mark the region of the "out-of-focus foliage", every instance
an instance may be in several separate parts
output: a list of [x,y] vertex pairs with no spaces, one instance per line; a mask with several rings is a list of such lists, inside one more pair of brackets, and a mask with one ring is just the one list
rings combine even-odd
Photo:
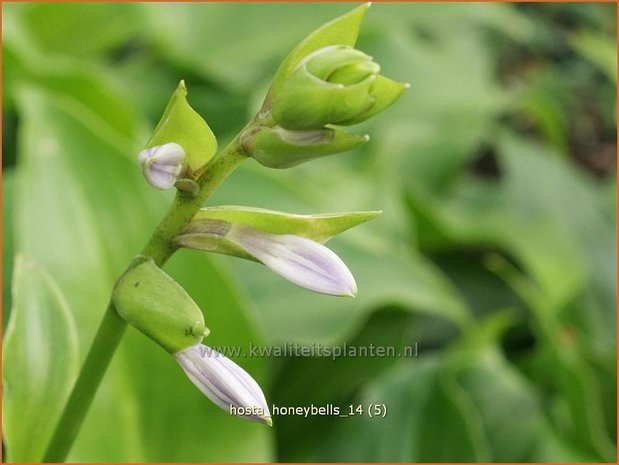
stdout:
[[[275,416],[273,430],[228,416],[205,400],[166,353],[131,328],[107,373],[69,459],[79,461],[614,461],[616,430],[615,211],[616,5],[610,4],[373,4],[357,45],[381,63],[385,74],[412,85],[397,104],[362,127],[373,137],[364,149],[275,172],[248,160],[215,194],[209,205],[244,205],[309,214],[330,211],[385,210],[381,217],[334,240],[333,247],[356,276],[360,294],[353,300],[316,295],[287,283],[253,263],[181,250],[165,268],[203,308],[212,346],[262,344],[393,346],[398,352],[417,343],[418,356],[361,358],[245,357],[238,361],[264,385],[268,400],[278,406],[336,405],[346,414],[350,405],[386,404],[386,418],[322,416]],[[79,358],[83,360],[116,279],[145,242],[170,202],[170,195],[154,191],[142,179],[135,155],[142,149],[180,78],[186,81],[192,106],[201,113],[222,143],[235,134],[257,108],[281,59],[309,31],[351,7],[345,4],[158,4],[3,4],[3,329],[11,311],[38,329],[49,319],[48,334],[30,332],[22,319],[22,337],[36,338],[38,350],[51,350],[66,337],[68,326],[55,318],[71,311],[78,332]],[[50,303],[49,315],[29,309],[20,289],[37,289],[30,299]],[[15,277],[12,260],[20,253],[37,266],[36,274],[22,265]],[[20,460],[16,437],[6,436],[8,460]],[[55,407],[40,415],[57,415]]]

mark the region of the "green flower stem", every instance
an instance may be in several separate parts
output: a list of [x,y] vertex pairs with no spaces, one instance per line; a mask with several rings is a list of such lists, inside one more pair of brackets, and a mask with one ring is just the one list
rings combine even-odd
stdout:
[[[120,317],[110,301],[89,352],[49,444],[43,461],[47,463],[63,462],[69,452],[105,372],[121,340],[128,323]],[[178,191],[173,203],[141,253],[152,258],[158,266],[162,266],[177,249],[171,241],[194,216],[220,183],[247,157],[239,142],[238,136],[210,162],[199,181],[200,190],[196,197],[184,192]]]

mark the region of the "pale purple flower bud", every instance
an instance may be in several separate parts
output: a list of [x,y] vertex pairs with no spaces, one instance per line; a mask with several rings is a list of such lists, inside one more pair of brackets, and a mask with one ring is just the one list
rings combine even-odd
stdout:
[[209,347],[202,344],[197,344],[174,354],[176,359],[194,385],[213,402],[226,411],[244,418],[272,425],[271,415],[264,395],[261,389],[254,379],[242,368],[220,353]]
[[293,235],[280,235],[272,234],[246,226],[240,226],[229,231],[227,238],[238,244],[252,256],[277,274],[300,286],[316,292],[332,295],[343,296],[356,296],[357,288],[353,275],[341,259],[331,250],[319,243],[304,237]]
[[181,176],[185,167],[185,153],[182,147],[178,143],[172,142],[156,146],[143,150],[139,153],[138,158],[144,175],[148,182],[154,187],[161,190],[166,190],[171,188]]

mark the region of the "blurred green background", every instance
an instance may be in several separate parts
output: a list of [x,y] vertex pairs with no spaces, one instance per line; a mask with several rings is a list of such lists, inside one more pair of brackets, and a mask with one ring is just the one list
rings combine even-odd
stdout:
[[[412,84],[399,103],[356,130],[371,133],[371,141],[362,149],[276,172],[248,160],[219,190],[209,204],[239,204],[302,213],[382,209],[383,216],[331,242],[358,280],[359,294],[355,300],[317,295],[289,284],[252,262],[181,250],[165,268],[200,304],[210,328],[209,345],[347,344],[403,347],[418,344],[418,358],[242,358],[236,360],[260,381],[269,402],[281,406],[386,404],[387,417],[275,416],[273,429],[234,418],[216,408],[194,388],[171,357],[136,331],[129,328],[69,457],[71,461],[614,461],[616,453],[615,177],[616,131],[616,5],[610,4],[374,4],[366,17],[358,45],[382,65],[385,75]],[[11,287],[15,254],[23,254],[49,276],[34,292],[44,300],[51,287],[75,317],[82,361],[107,302],[114,280],[141,248],[169,204],[172,193],[157,193],[143,181],[136,159],[180,78],[187,81],[190,103],[205,117],[223,146],[256,110],[282,57],[312,29],[352,8],[352,4],[40,4],[3,4],[3,330],[12,311],[27,301],[28,271]],[[22,334],[24,339],[54,358],[54,331]],[[38,422],[43,412],[24,409],[24,422]],[[52,420],[60,407],[51,405],[45,415]],[[72,381],[74,368],[62,376]]]

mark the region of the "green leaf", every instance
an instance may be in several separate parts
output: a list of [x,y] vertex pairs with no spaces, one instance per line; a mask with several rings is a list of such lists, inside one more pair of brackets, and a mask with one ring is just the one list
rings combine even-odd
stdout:
[[[592,181],[577,171],[547,146],[530,142],[510,133],[501,135],[497,153],[504,173],[500,183],[482,183],[464,174],[447,195],[431,195],[410,185],[411,201],[416,212],[452,241],[470,246],[492,244],[508,252],[520,262],[544,293],[546,312],[557,312],[584,292],[596,294],[597,305],[578,308],[574,315],[585,322],[583,330],[596,335],[592,339],[597,346],[614,347],[615,313],[607,311],[614,303],[614,224],[606,213],[601,191]],[[570,209],[565,206],[565,198],[571,198]]]
[[[18,10],[16,6],[8,7],[17,12],[20,21],[35,45],[43,54],[49,54],[82,57],[89,59],[100,56],[119,46],[141,29],[141,24],[135,5],[116,3],[88,4],[60,4],[56,5],[32,3]],[[18,19],[14,16],[12,20]]]
[[[322,406],[327,405],[346,406],[358,391],[367,383],[379,376],[390,367],[397,363],[401,354],[412,358],[416,356],[416,341],[422,348],[426,341],[418,339],[418,332],[421,328],[418,317],[397,308],[384,308],[372,314],[358,333],[345,341],[347,348],[360,352],[371,347],[393,349],[396,356],[347,356],[345,346],[324,347],[323,356],[304,357],[287,356],[273,383],[273,401],[275,405],[309,405]],[[339,417],[317,415],[306,417],[290,415],[279,415],[276,419],[279,453],[279,460],[285,462],[308,462],[317,460],[325,442],[332,440],[333,429],[344,419]],[[322,455],[321,460],[333,460],[328,456]],[[296,441],[297,437],[304,437],[302,442]]]
[[189,171],[188,176],[196,178],[217,151],[217,140],[205,121],[186,101],[187,91],[184,81],[181,81],[173,94],[154,132],[152,137],[146,145],[147,148],[167,143],[174,142],[182,146],[186,154],[186,160]]
[[310,34],[293,49],[290,53],[283,61],[275,75],[271,89],[275,93],[281,84],[292,72],[303,58],[314,51],[330,45],[347,45],[353,47],[356,43],[360,27],[366,12],[371,4],[367,3],[325,24]]
[[508,365],[495,348],[487,347],[479,351],[466,352],[463,369],[458,372],[458,382],[471,398],[478,410],[485,434],[492,450],[491,462],[551,462],[596,461],[597,457],[579,449],[574,443],[566,441],[557,430],[553,428],[543,409],[542,399],[536,389],[517,371]]
[[569,42],[572,47],[585,58],[599,68],[607,77],[611,81],[616,83],[617,79],[617,65],[616,42],[614,37],[599,32],[582,30],[570,36]]
[[34,46],[23,25],[17,18],[13,21],[14,11],[11,17],[11,24],[3,38],[3,50],[11,66],[6,67],[7,84],[9,88],[9,96],[14,97],[24,83],[34,83],[53,90],[59,94],[68,96],[74,100],[74,104],[85,106],[89,124],[95,127],[113,143],[123,148],[137,139],[142,123],[124,95],[119,95],[116,83],[110,81],[110,74],[99,66],[89,62],[85,63],[64,57],[46,55]]
[[22,255],[17,255],[13,280],[13,307],[3,346],[3,432],[9,460],[17,462],[40,462],[79,370],[78,335],[71,311],[60,289],[49,273],[38,263]]
[[[194,223],[203,220],[221,220],[231,223],[244,224],[274,234],[291,234],[308,238],[318,242],[324,243],[334,236],[377,217],[381,212],[377,211],[331,213],[312,215],[306,215],[294,214],[258,208],[235,206],[218,206],[201,209],[194,218]],[[188,226],[188,230],[192,230],[192,222]]]
[[371,418],[367,415],[350,417],[342,420],[323,448],[320,459],[327,461],[338,461],[415,462],[486,461],[489,457],[486,443],[481,433],[479,421],[473,415],[473,407],[457,385],[452,373],[444,369],[440,357],[430,356],[399,364],[365,387],[360,398],[353,400],[352,405],[385,405],[388,411],[384,417]]

